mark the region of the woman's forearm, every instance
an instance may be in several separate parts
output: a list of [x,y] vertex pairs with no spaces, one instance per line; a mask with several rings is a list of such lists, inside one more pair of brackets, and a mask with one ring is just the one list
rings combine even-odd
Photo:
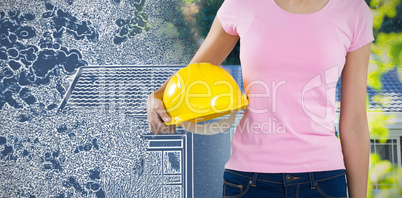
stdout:
[[349,198],[366,198],[367,193],[368,171],[369,167],[370,145],[370,137],[369,132],[368,125],[367,123],[363,125],[362,123],[363,127],[357,127],[353,129],[340,129],[340,136],[342,148],[346,170],[347,182],[348,186]]

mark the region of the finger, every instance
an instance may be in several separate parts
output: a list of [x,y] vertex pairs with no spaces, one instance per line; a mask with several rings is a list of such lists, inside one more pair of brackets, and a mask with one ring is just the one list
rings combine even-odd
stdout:
[[159,134],[159,133],[158,129],[159,130],[157,126],[159,125],[157,124],[161,122],[160,119],[156,113],[151,113],[149,116],[148,123],[149,129],[155,134]]
[[154,111],[155,112],[157,113],[164,122],[168,122],[172,121],[172,119],[167,112],[164,106],[163,102],[158,102],[154,103],[156,104]]
[[153,123],[153,128],[155,128],[158,134],[164,134],[175,133],[176,129],[176,126],[174,125],[167,125],[162,121],[160,117],[158,117],[158,119],[157,117]]
[[158,130],[154,130],[156,129],[152,126],[155,126],[151,123],[153,122],[149,122],[149,129],[150,129],[152,133],[157,134],[158,134],[157,131]]
[[171,125],[165,125],[163,121],[156,115],[156,112],[154,116],[149,123],[149,126],[151,130],[154,134],[168,133],[172,133],[175,132],[175,128],[174,130]]

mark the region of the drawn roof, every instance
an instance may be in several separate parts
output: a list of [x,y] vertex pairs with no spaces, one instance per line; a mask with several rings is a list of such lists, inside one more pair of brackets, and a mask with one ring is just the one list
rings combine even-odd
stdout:
[[[170,65],[160,66],[142,66],[134,65],[132,66],[91,66],[83,67],[77,72],[74,80],[66,94],[60,106],[60,109],[77,108],[96,108],[101,107],[119,109],[135,116],[146,117],[146,104],[148,95],[160,87],[165,81],[169,77],[184,66],[180,65],[168,66]],[[402,112],[402,84],[399,80],[397,70],[391,70],[382,76],[382,82],[383,86],[379,94],[390,99],[388,103],[384,104],[380,104],[374,101],[372,97],[376,94],[375,90],[369,87],[367,89],[370,100],[368,107],[368,111]],[[241,65],[226,65],[222,67],[230,73],[237,82],[244,94],[244,87],[242,82]],[[337,104],[337,112],[339,112],[339,108],[341,79],[337,84],[336,98]]]

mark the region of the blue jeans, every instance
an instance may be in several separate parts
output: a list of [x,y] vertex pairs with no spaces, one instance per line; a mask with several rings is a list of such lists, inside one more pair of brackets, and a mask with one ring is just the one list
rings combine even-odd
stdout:
[[267,173],[245,172],[229,169],[225,169],[223,176],[223,198],[235,198],[240,197],[261,198],[265,197],[274,198],[323,198],[347,198],[347,189],[345,169],[312,172],[296,173]]

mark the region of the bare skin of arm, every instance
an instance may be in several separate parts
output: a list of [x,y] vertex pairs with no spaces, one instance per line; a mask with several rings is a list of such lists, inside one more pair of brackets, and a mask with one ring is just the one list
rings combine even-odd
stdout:
[[371,48],[371,43],[347,54],[345,66],[342,72],[341,83],[341,102],[339,124],[339,131],[346,170],[349,198],[365,198],[367,193],[367,189],[370,147],[370,137],[366,109],[366,100],[367,78],[369,57]]
[[[225,32],[218,18],[215,18],[212,24],[208,34],[204,41],[192,59],[189,64],[195,63],[206,62],[216,65],[221,65],[225,58],[227,57],[234,47],[239,39],[238,36],[231,35]],[[164,121],[168,122],[171,121],[171,117],[167,113],[163,104],[162,100],[164,91],[166,86],[169,81],[174,75],[172,75],[163,83],[159,89],[149,95],[147,102],[147,116],[151,131],[156,134],[169,133],[175,133],[175,125],[165,125]]]

